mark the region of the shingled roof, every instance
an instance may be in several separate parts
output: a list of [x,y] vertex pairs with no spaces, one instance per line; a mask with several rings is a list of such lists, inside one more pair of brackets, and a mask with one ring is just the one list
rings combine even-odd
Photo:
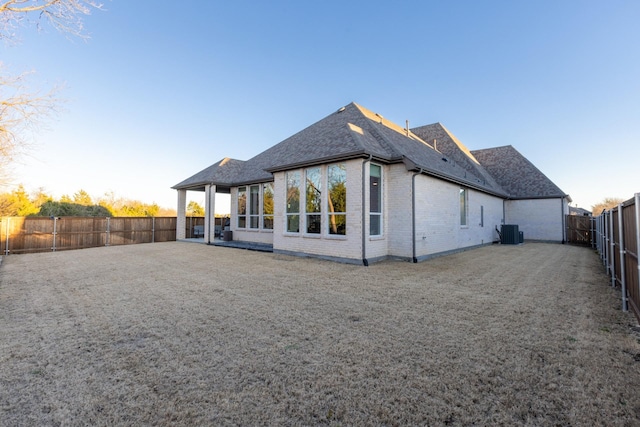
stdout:
[[[250,159],[245,161],[226,158],[172,187],[176,189],[202,190],[207,183],[228,187],[273,180],[273,173],[302,167],[359,158],[370,158],[381,163],[404,163],[408,170],[423,173],[503,197],[523,197],[527,194],[532,194],[536,197],[562,194],[560,190],[518,153],[520,158],[511,152],[497,149],[481,150],[482,158],[471,152],[440,123],[408,130],[357,104],[351,103]],[[500,165],[500,156],[506,161],[525,161],[529,172],[523,180],[536,179],[533,183],[518,183],[518,176],[511,173],[511,165]],[[437,149],[427,142],[436,139]],[[543,193],[535,193],[535,189],[543,189]]]
[[205,185],[214,183],[220,185],[231,186],[235,178],[241,170],[244,163],[244,161],[229,158],[225,158],[206,168],[172,187],[174,189],[183,189],[199,191],[204,191]]
[[412,132],[424,140],[432,143],[435,149],[464,170],[484,180],[492,187],[497,189],[501,187],[490,174],[473,155],[466,146],[459,141],[445,126],[439,123],[432,124],[411,129]]
[[565,193],[511,145],[472,151],[473,156],[478,160],[508,194],[510,198],[517,199],[542,198],[569,197]]

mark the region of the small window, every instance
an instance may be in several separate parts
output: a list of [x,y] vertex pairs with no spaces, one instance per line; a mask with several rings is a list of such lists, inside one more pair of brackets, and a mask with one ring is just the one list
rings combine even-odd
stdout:
[[334,235],[346,235],[346,199],[347,195],[346,190],[346,165],[342,163],[327,166],[327,177],[328,195],[327,199],[328,227],[329,234]]
[[286,232],[299,233],[300,215],[300,187],[301,173],[297,171],[286,173]]
[[321,171],[319,167],[315,167],[306,170],[306,232],[312,234],[320,234],[321,230]]
[[274,209],[273,198],[273,183],[267,183],[263,185],[263,229],[273,230]]
[[260,189],[259,185],[250,185],[249,204],[249,224],[250,228],[255,229],[259,228],[259,208],[260,204],[259,195]]
[[238,203],[237,210],[238,224],[238,228],[246,228],[246,187],[238,187]]
[[382,169],[380,165],[370,164],[370,186],[369,190],[370,208],[369,206],[370,214],[370,236],[377,236],[382,234]]
[[467,226],[468,224],[467,218],[468,206],[467,208],[468,201],[468,197],[467,190],[463,188],[460,188],[459,192],[460,202],[460,225],[463,226]]

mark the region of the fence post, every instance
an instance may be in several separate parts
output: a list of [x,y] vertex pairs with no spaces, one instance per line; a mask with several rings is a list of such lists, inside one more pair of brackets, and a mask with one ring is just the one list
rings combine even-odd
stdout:
[[152,243],[155,243],[155,217],[152,217]]
[[9,253],[9,238],[10,240],[9,231],[10,222],[11,218],[7,216],[6,220],[6,224],[5,243],[5,255],[8,255]]
[[628,309],[627,294],[626,283],[625,260],[625,256],[626,252],[624,244],[623,215],[623,205],[622,203],[618,205],[619,238],[619,242],[620,250],[619,248],[620,258],[620,279],[621,283],[622,303],[622,310],[626,312]]
[[52,251],[56,252],[56,245],[57,227],[57,220],[58,218],[54,216],[53,218],[54,222],[53,229],[53,234]]
[[638,286],[640,292],[640,193],[636,193],[634,203],[635,201],[635,214],[636,246],[636,261],[638,272]]
[[106,235],[105,242],[105,246],[109,246],[110,244],[110,217],[106,217],[106,232],[105,230]]
[[603,245],[605,267],[607,275],[609,274],[609,252],[610,248],[609,239],[609,224],[608,211],[603,214],[603,230],[604,228]]
[[611,286],[615,288],[615,257],[614,253],[615,249],[615,243],[614,222],[613,209],[611,209],[609,213],[609,219],[610,227],[609,231],[610,239],[609,267],[611,277]]

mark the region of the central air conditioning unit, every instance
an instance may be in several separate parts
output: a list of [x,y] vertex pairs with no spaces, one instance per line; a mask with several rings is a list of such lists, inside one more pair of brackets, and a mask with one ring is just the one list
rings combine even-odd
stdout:
[[503,224],[501,227],[501,244],[517,244],[522,243],[518,225],[507,224]]

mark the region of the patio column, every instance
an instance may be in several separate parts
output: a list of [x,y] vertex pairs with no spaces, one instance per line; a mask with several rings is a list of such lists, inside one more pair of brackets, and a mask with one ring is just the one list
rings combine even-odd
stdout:
[[178,191],[177,210],[176,233],[176,240],[186,239],[186,200],[187,190],[183,189],[179,189]]
[[216,185],[212,184],[205,187],[205,218],[204,231],[205,243],[210,244],[215,238],[215,203]]

